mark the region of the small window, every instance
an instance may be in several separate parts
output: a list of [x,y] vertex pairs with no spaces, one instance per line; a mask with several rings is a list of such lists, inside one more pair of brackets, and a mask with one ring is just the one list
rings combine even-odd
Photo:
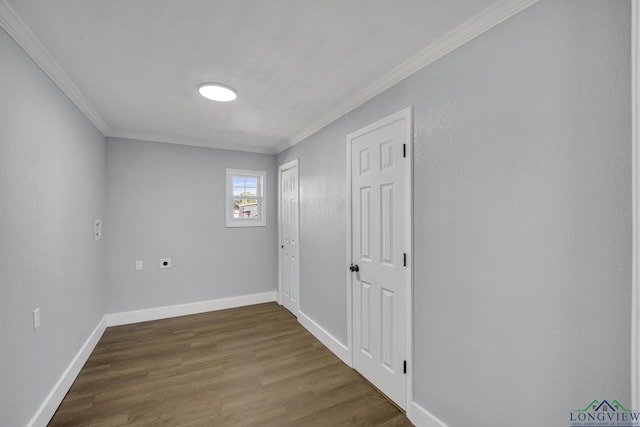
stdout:
[[227,169],[226,212],[226,226],[231,227],[254,226],[266,226],[266,221],[265,197],[266,191],[266,172],[262,171]]

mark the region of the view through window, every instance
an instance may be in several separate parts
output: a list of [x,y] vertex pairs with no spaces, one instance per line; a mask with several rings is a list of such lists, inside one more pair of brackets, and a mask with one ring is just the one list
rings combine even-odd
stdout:
[[266,172],[260,171],[236,170],[229,169],[227,172],[227,226],[260,226],[266,224],[264,212],[264,184]]
[[258,191],[258,177],[246,176],[240,176],[234,175],[232,179],[233,191],[233,196],[234,210],[233,214],[234,218],[259,218],[257,197]]

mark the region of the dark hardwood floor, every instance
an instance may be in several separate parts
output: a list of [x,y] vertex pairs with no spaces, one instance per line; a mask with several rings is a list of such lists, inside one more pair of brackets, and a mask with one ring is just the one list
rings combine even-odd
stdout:
[[275,303],[258,305],[162,320],[108,328],[50,422],[50,426],[385,426],[412,426],[407,417],[354,371],[343,363],[302,327],[290,313]]

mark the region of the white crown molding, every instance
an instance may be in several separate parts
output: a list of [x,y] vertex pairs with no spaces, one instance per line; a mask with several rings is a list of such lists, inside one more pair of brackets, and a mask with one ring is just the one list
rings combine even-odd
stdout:
[[[310,133],[306,132],[297,133],[295,137],[275,147],[275,153],[278,154],[282,152],[295,145],[314,133],[315,131],[311,131]],[[327,125],[321,125],[323,126],[317,127],[316,132],[318,130]],[[313,127],[306,127],[307,131]],[[298,138],[302,135],[307,134],[309,135]],[[327,124],[331,123],[333,120],[327,123]]]
[[322,117],[274,149],[222,143],[204,140],[187,140],[186,138],[113,130],[109,126],[82,93],[6,0],[0,0],[0,25],[21,47],[99,130],[104,136],[141,140],[155,141],[175,144],[270,154],[277,154],[302,141],[321,129],[419,70],[432,63],[474,38],[533,4],[539,0],[501,0],[454,29],[388,73],[380,79],[357,93],[333,109],[331,113]]
[[55,60],[35,35],[6,0],[0,0],[0,25],[36,63],[47,75],[68,97],[77,107],[97,128],[104,136],[128,139],[149,141],[239,151],[251,152],[265,154],[277,154],[274,148],[241,145],[205,140],[190,139],[176,136],[160,135],[112,129],[94,108],[62,68]]
[[273,148],[242,145],[234,143],[226,143],[218,141],[196,139],[177,136],[157,135],[149,133],[113,130],[104,136],[116,138],[143,141],[158,142],[172,144],[209,148],[267,154],[277,154]]
[[366,87],[339,105],[330,113],[295,135],[288,142],[277,147],[276,151],[279,153],[300,142],[331,123],[423,68],[432,63],[483,33],[499,24],[537,2],[539,0],[501,0],[463,23],[392,70],[374,83]]
[[98,129],[103,135],[107,135],[111,129],[61,67],[49,53],[39,40],[28,27],[6,0],[0,0],[0,25],[37,64],[49,77],[69,98],[80,110]]

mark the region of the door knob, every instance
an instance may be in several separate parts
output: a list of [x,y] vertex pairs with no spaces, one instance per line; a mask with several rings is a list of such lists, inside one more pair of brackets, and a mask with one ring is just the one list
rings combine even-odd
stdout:
[[359,271],[359,267],[356,263],[355,265],[352,263],[349,268],[351,272],[357,272]]

